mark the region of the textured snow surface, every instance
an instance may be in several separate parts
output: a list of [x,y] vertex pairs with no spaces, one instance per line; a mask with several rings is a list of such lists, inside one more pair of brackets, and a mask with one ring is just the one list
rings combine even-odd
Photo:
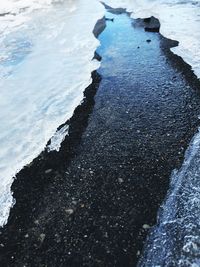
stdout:
[[[0,16],[0,29],[3,33],[0,37],[0,148],[0,226],[5,224],[9,214],[9,210],[13,203],[12,193],[10,188],[16,173],[33,160],[44,148],[49,140],[55,133],[57,128],[72,116],[74,110],[80,103],[83,98],[83,91],[91,82],[91,72],[99,67],[99,63],[92,59],[99,42],[94,36],[92,32],[97,20],[104,16],[104,7],[97,1],[83,0],[63,1],[31,0],[21,1],[1,0],[0,13],[5,15]],[[55,134],[50,150],[59,148],[58,139],[62,142],[61,134]]]

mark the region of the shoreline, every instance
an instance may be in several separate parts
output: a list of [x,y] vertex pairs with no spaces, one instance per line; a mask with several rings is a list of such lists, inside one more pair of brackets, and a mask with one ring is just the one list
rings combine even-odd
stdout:
[[[52,200],[48,200],[48,197],[53,199],[56,203],[57,198],[53,194],[58,196],[64,192],[59,191],[66,182],[66,171],[68,172],[69,165],[78,157],[81,152],[80,148],[83,147],[85,142],[90,144],[91,140],[88,140],[87,134],[90,134],[94,140],[95,136],[92,135],[92,130],[90,129],[86,131],[88,125],[95,118],[91,118],[96,100],[99,104],[102,100],[102,94],[95,96],[101,81],[101,76],[104,80],[104,75],[93,72],[92,76],[93,80],[92,84],[84,91],[84,103],[75,109],[73,117],[65,123],[70,125],[69,130],[69,136],[66,137],[59,152],[53,152],[47,153],[47,151],[42,152],[40,156],[34,160],[30,166],[25,168],[17,175],[17,179],[12,186],[12,190],[14,191],[14,197],[18,200],[11,212],[8,223],[3,229],[0,229],[1,239],[0,243],[3,244],[7,243],[7,247],[2,247],[4,251],[2,255],[0,253],[0,263],[5,264],[2,266],[7,266],[7,257],[9,257],[9,266],[16,266],[20,265],[20,255],[21,245],[23,248],[25,243],[31,249],[31,245],[28,240],[32,232],[33,236],[32,239],[37,248],[36,251],[42,250],[42,257],[46,257],[45,251],[48,247],[46,243],[43,248],[43,243],[46,237],[45,231],[46,223],[44,219],[48,218],[52,222],[48,225],[56,227],[56,220],[55,213],[59,220],[64,220],[64,214],[57,214],[56,209],[59,209],[59,202],[55,206],[53,210],[46,210],[45,216],[42,211],[46,201],[52,204]],[[197,89],[200,88],[200,83],[194,77],[191,70],[186,63],[184,64],[183,60],[168,50],[173,43],[161,36],[161,45],[169,58],[169,62],[174,64],[178,71],[182,71],[190,87]],[[184,136],[184,142],[180,145],[185,148],[180,151],[181,155],[177,157],[176,169],[183,163],[184,152],[191,138],[194,134],[198,124],[198,119],[191,124],[190,131],[192,131]],[[134,251],[133,256],[129,255],[130,261],[133,265],[138,260],[137,251],[139,248],[140,250],[148,231],[143,229],[141,233],[141,222],[139,222],[140,234],[137,238],[136,244],[132,244]],[[165,188],[161,189],[163,191],[156,201],[159,203],[155,203],[153,219],[149,214],[151,218],[148,223],[155,223],[155,213],[157,213],[157,207],[163,198],[167,189],[168,181],[163,180]],[[74,212],[76,210],[83,216],[82,211],[75,207],[76,205],[76,200],[71,199],[71,205],[73,208],[66,209],[68,210],[63,213],[67,214],[66,222],[71,223],[74,215],[71,216],[70,212]],[[88,168],[87,175],[89,175],[89,181],[91,182],[98,192],[97,184],[100,188],[101,186],[96,179],[92,182],[93,172],[93,166],[95,162],[91,161],[92,164],[85,164]],[[80,165],[78,163],[71,172],[72,177],[71,182],[72,188],[76,186],[78,182],[75,178],[81,175],[74,170]],[[126,252],[121,259],[118,259],[118,266],[125,263],[129,264],[125,256]],[[78,263],[69,256],[68,263],[72,262],[72,266],[79,266],[80,262]],[[104,165],[109,178],[109,168],[106,162],[101,159],[103,167]],[[105,29],[105,19],[99,21],[97,24],[101,22],[100,29]],[[83,255],[81,256],[86,265],[86,263],[90,262],[89,258]],[[38,215],[42,212],[43,215],[38,227]],[[30,262],[29,255],[24,255],[24,261]],[[46,189],[50,184],[51,194],[49,197]],[[160,169],[159,172],[164,171],[159,164],[154,167]],[[114,261],[113,256],[106,257],[106,260]],[[78,186],[79,190],[87,190],[87,186],[86,187]],[[105,262],[98,262],[99,266],[104,266]],[[99,105],[93,115],[98,114]],[[196,114],[199,110],[196,105],[196,110],[192,111]],[[98,215],[99,208],[95,207],[94,209]],[[19,258],[18,264],[15,260],[15,256]],[[169,167],[165,167],[167,172],[170,173]],[[103,118],[95,124],[97,127]],[[57,192],[57,183],[60,183],[59,189]],[[113,104],[109,103],[109,107],[113,108]],[[98,30],[96,33],[98,37],[100,33]],[[97,132],[101,134],[102,128]],[[98,54],[94,58],[99,59]],[[85,173],[85,167],[81,172]],[[100,172],[100,168],[98,174],[101,178]],[[113,173],[117,175],[116,169]],[[113,177],[111,180],[111,184],[113,184]],[[108,181],[102,182],[106,185]],[[115,126],[113,123],[114,128],[111,132],[115,130]],[[133,165],[138,163],[135,160]],[[119,108],[122,108],[119,103],[118,101]],[[45,196],[45,201],[43,198],[43,193]],[[125,153],[121,150],[122,155]],[[138,175],[141,173],[137,170]],[[123,190],[118,193],[122,194]],[[121,168],[117,168],[117,172]],[[40,205],[37,201],[41,201]],[[90,213],[89,209],[86,213]],[[61,262],[59,266],[63,266]],[[125,116],[123,119],[127,120]],[[55,237],[56,240],[60,238]],[[100,257],[101,258],[104,252],[103,252]],[[141,186],[138,187],[142,190]],[[129,195],[131,194],[128,189]],[[130,230],[130,224],[128,228]],[[26,242],[23,244],[20,242]],[[96,266],[91,264],[90,266]],[[54,190],[54,185],[56,189]]]

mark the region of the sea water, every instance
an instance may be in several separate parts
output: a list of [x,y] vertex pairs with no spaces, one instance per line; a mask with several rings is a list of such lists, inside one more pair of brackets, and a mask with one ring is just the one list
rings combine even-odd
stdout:
[[[143,266],[150,267],[154,266],[159,267],[163,266],[168,267],[174,267],[178,266],[185,267],[189,266],[196,267],[200,266],[200,133],[198,132],[193,138],[185,155],[184,162],[180,170],[174,170],[171,177],[171,182],[169,190],[165,200],[160,209],[158,215],[157,225],[153,227],[147,240],[143,254],[138,264],[139,267]],[[184,61],[190,65],[198,78],[200,78],[200,1],[184,0],[116,0],[117,1],[107,0],[106,4],[116,7],[122,7],[128,10],[133,18],[145,18],[153,16],[159,19],[161,23],[161,27],[160,32],[167,38],[178,41],[179,45],[171,50],[174,53],[182,57]]]

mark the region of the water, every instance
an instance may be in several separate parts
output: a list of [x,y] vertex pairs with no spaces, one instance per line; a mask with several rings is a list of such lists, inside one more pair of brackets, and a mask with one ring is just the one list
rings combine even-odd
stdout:
[[[13,12],[18,15],[8,15],[0,17],[1,21],[6,21],[7,27],[0,39],[0,49],[1,53],[0,62],[0,144],[1,148],[0,153],[0,226],[4,225],[7,220],[10,208],[14,203],[10,189],[15,174],[34,159],[44,148],[49,139],[55,134],[57,127],[71,117],[76,106],[80,104],[83,97],[83,91],[91,82],[91,72],[99,67],[99,63],[92,59],[99,42],[92,33],[96,21],[104,15],[104,7],[97,1],[92,2],[88,0],[76,1],[68,1],[51,5],[49,1],[12,1],[13,9],[10,10],[10,6],[5,7],[1,6],[1,13]],[[55,150],[59,147],[54,137]],[[29,4],[29,8],[24,8]]]
[[153,16],[159,19],[161,23],[161,27],[160,32],[166,37],[170,39],[179,41],[179,46],[172,49],[172,51],[182,57],[184,61],[191,65],[197,77],[200,77],[200,10],[200,1],[186,0],[131,0],[108,0],[105,2],[109,5],[116,7],[124,7],[128,11],[132,12],[132,17],[137,18],[144,18],[148,17]]
[[[150,267],[154,266],[159,267],[163,266],[167,267],[180,266],[184,267],[189,266],[196,267],[200,266],[200,170],[200,133],[196,133],[186,153],[184,162],[180,170],[174,170],[171,177],[171,185],[165,200],[159,212],[157,225],[151,231],[145,247],[145,249],[138,266],[143,266]],[[153,16],[159,19],[161,23],[161,32],[165,37],[179,41],[179,46],[172,49],[172,51],[182,57],[192,68],[199,79],[200,75],[200,1],[181,1],[175,0],[165,1],[152,0],[136,1],[108,1],[106,3],[116,7],[123,7],[130,11],[134,18],[143,18]]]

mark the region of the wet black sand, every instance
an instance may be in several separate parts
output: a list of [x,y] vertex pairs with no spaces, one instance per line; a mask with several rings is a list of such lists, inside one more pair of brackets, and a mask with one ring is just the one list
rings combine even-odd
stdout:
[[188,65],[169,51],[170,47],[177,44],[164,38],[157,33],[144,32],[145,23],[140,20],[131,21],[126,14],[116,15],[108,13],[107,18],[114,18],[114,21],[107,20],[107,27],[99,37],[102,45],[98,52],[102,58],[102,64],[99,71],[93,73],[93,84],[86,89],[84,103],[76,109],[74,115],[71,120],[67,122],[70,126],[69,133],[62,145],[60,152],[42,153],[34,162],[19,173],[12,187],[17,202],[12,210],[8,223],[0,232],[0,266],[105,266],[135,266],[144,242],[147,232],[143,224],[153,225],[156,221],[156,213],[167,191],[171,171],[182,164],[184,152],[192,136],[196,132],[199,122],[197,117],[200,113],[200,104],[199,83]]

